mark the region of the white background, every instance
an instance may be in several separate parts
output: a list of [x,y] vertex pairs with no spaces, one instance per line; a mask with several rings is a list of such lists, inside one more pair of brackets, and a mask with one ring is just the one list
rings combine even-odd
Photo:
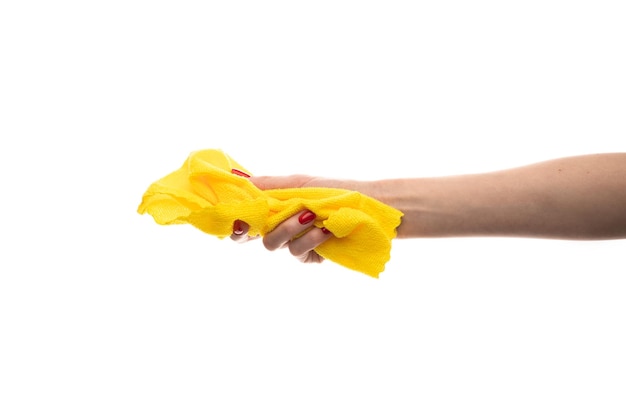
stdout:
[[626,14],[620,1],[422,1],[317,1],[312,2],[6,1],[0,7],[0,180],[1,184],[0,339],[0,417],[467,417],[622,417],[626,415],[626,241],[576,242],[518,239],[441,239],[396,241],[386,270],[378,281],[334,264],[301,265],[284,252],[269,253],[257,242],[241,245],[204,234],[188,226],[161,227],[135,211],[148,184],[179,167],[191,150],[221,148],[255,174],[308,174],[364,179],[461,174],[505,168],[563,156],[626,150]]

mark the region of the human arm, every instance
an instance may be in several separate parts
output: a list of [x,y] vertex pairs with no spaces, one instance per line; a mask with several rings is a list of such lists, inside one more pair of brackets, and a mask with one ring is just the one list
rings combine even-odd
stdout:
[[[331,187],[359,191],[405,213],[397,230],[398,238],[497,236],[589,240],[626,238],[626,153],[584,155],[551,160],[530,165],[493,172],[445,177],[394,179],[371,181],[339,180],[305,176],[269,177],[254,177],[250,180],[261,189],[297,187]],[[264,237],[264,244],[269,249],[297,246],[297,254],[308,254],[327,237],[313,230],[306,234],[295,244],[290,239],[305,226],[295,224],[297,216],[286,221]]]
[[516,168],[479,174],[431,178],[381,180],[368,185],[370,195],[404,212],[403,222],[398,229],[398,236],[406,238],[423,237],[499,236],[591,240],[626,238],[626,153],[588,155],[556,159]]

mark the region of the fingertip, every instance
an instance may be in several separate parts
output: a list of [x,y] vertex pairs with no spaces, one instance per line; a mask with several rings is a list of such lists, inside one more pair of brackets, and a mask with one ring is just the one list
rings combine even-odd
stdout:
[[241,170],[235,168],[231,168],[231,173],[245,178],[250,178],[251,176],[251,175]]
[[231,239],[238,242],[245,241],[247,240],[247,234],[249,230],[249,225],[241,220],[235,220],[233,223]]
[[236,235],[242,235],[244,232],[243,222],[239,220],[235,220],[233,224],[233,234]]
[[266,234],[262,239],[263,246],[269,251],[274,251],[282,247],[285,244],[275,240],[270,234]]

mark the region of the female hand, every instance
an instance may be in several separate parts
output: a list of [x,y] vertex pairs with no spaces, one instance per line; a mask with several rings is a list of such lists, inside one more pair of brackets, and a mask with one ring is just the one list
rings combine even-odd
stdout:
[[[282,248],[288,248],[291,254],[303,263],[320,263],[325,259],[315,252],[315,248],[330,238],[332,234],[324,228],[318,228],[313,225],[315,214],[308,210],[304,210],[281,223],[273,230],[263,237],[263,243],[266,249],[272,251]],[[336,187],[339,181],[322,179],[306,176],[296,175],[284,177],[251,177],[250,180],[261,189],[308,187]],[[249,227],[245,222],[238,220],[234,222],[231,238],[237,242],[244,242],[258,238],[247,235]]]
[[[289,218],[280,224],[273,230],[263,237],[263,243],[266,249],[273,251],[280,248],[288,248],[291,254],[303,263],[319,263],[323,261],[323,257],[315,252],[315,248],[332,236],[329,231],[324,228],[318,228],[312,225],[315,218],[315,214],[309,210],[305,210]],[[231,238],[237,242],[245,242],[258,237],[248,237],[247,232],[249,227],[245,222],[239,221],[235,221]]]

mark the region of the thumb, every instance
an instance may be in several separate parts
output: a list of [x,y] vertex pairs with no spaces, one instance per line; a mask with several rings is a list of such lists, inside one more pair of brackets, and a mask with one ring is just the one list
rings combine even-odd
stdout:
[[262,176],[250,177],[249,180],[257,187],[262,190],[276,189],[295,188],[305,187],[312,179],[312,177],[304,175],[293,175],[289,176]]

